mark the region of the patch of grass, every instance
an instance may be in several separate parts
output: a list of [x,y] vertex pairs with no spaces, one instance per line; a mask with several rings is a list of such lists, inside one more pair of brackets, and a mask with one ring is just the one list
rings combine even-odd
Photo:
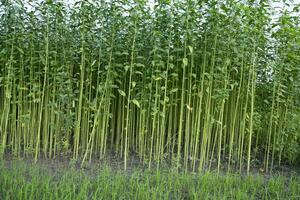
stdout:
[[100,169],[92,169],[93,173],[87,173],[83,170],[69,169],[57,167],[50,170],[49,166],[33,165],[23,162],[18,162],[14,161],[9,164],[0,163],[0,199],[87,199],[189,199],[239,199],[243,200],[248,199],[300,199],[300,181],[299,176],[293,176],[289,177],[278,175],[267,177],[260,175],[243,176],[236,174],[218,174],[214,172],[209,172],[200,174],[190,173],[181,173],[169,171],[157,170],[146,170],[136,169],[129,173],[124,171],[120,171],[107,167]]

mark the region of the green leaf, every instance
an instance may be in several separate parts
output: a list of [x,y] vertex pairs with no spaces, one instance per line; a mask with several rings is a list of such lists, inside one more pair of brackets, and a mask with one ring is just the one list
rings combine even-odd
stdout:
[[209,87],[207,87],[205,91],[208,93],[209,93]]
[[144,64],[138,63],[134,64],[138,67],[145,67]]
[[139,101],[138,101],[135,99],[133,99],[132,102],[134,104],[139,108],[140,108],[140,104]]
[[225,64],[226,66],[230,65],[231,61],[229,58],[226,58],[225,60]]
[[24,54],[24,52],[21,48],[17,47],[16,47],[18,51],[22,54]]
[[188,59],[187,58],[183,58],[183,61],[182,59],[184,67],[187,66],[188,62]]
[[127,94],[123,91],[119,89],[118,90],[118,91],[120,95],[125,97],[126,95]]
[[94,60],[91,65],[92,66],[94,66],[96,62],[96,60]]
[[157,76],[153,78],[155,79],[153,80],[157,81],[162,79],[162,77],[158,76]]
[[133,81],[132,84],[133,89],[136,85],[136,82]]
[[115,55],[119,56],[123,54],[119,51],[117,51],[116,50]]
[[178,88],[175,88],[171,90],[170,93],[173,93],[178,91]]
[[190,53],[193,53],[193,47],[192,46],[188,46]]
[[143,75],[143,73],[139,71],[135,71],[135,74],[142,75]]

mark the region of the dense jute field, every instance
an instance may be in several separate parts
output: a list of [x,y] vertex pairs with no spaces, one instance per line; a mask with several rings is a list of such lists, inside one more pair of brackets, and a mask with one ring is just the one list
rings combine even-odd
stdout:
[[[156,1],[140,0],[0,0],[0,155],[1,159],[0,186],[0,199],[48,199],[51,192],[51,198],[74,198],[91,198],[96,191],[94,198],[139,199],[175,199],[203,198],[208,199],[245,199],[299,198],[299,174],[271,177],[285,167],[295,171],[300,164],[300,4],[291,1],[245,0],[160,0]],[[22,170],[11,167],[11,160],[29,160],[36,164],[28,166],[39,169],[39,161],[49,161],[62,160],[76,166],[78,174],[71,178],[67,175],[56,179],[55,173],[40,181],[40,174],[33,170],[22,175]],[[121,175],[102,171],[93,177],[80,176],[86,166],[93,162],[102,163],[115,157],[122,166]],[[131,163],[137,163],[141,170],[149,170],[149,174],[140,171],[128,173],[134,169]],[[130,183],[126,188],[115,189],[124,183]],[[73,181],[82,181],[82,189]],[[254,178],[253,172],[262,173]],[[89,196],[76,196],[82,192]],[[263,174],[272,174],[267,179]],[[102,184],[104,188],[94,188]],[[186,183],[192,187],[185,188]],[[170,168],[169,173],[163,171]]]

